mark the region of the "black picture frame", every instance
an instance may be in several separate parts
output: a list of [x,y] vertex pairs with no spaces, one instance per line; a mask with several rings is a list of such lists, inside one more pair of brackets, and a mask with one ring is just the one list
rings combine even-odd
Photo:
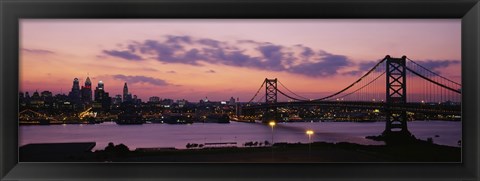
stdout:
[[[480,48],[480,4],[478,0],[304,0],[243,0],[174,0],[151,1],[117,0],[113,1],[103,0],[0,0],[1,27],[0,52],[1,59],[0,64],[0,179],[6,180],[182,180],[331,180],[479,180],[479,130],[480,110],[479,106]],[[384,19],[393,18],[411,19],[424,18],[455,18],[462,19],[462,135],[462,163],[348,163],[302,164],[271,164],[181,163],[18,163],[18,111],[19,21],[22,18],[140,18],[276,18],[300,19],[305,18],[380,18]]]

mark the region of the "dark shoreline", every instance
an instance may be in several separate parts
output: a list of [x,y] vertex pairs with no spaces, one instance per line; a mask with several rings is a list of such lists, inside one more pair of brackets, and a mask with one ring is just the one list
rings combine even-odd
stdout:
[[20,162],[131,162],[210,162],[253,163],[267,163],[271,162],[288,163],[323,162],[461,162],[461,148],[433,144],[422,141],[405,144],[389,145],[362,145],[344,142],[338,143],[315,142],[311,144],[291,143],[277,143],[272,147],[227,147],[192,149],[162,149],[145,151],[139,148],[135,151],[131,151],[124,145],[119,149],[109,149],[92,152],[70,153],[51,155],[32,155],[27,151],[21,152],[20,157]]

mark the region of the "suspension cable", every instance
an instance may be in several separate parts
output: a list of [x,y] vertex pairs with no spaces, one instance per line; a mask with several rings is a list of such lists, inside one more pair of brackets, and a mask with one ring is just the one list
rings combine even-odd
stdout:
[[457,85],[461,86],[461,84],[449,79],[434,72],[419,64],[407,57],[408,60],[420,67],[435,75],[436,76],[440,77],[444,79]]
[[407,70],[416,75],[426,80],[439,86],[454,92],[461,94],[462,93],[458,90],[456,90],[454,89],[449,87],[428,78],[412,70],[408,67],[405,67]]
[[247,104],[250,104],[255,98],[258,94],[265,84],[265,82],[264,80],[262,84],[255,94],[250,100]]
[[283,87],[288,91],[293,94],[296,95],[296,96],[306,100],[308,100],[310,99],[299,95],[295,93],[289,89],[283,84],[282,83],[282,82],[278,80],[278,81],[282,87]]
[[370,74],[372,72],[382,63],[387,59],[385,58],[380,61],[365,74],[357,80],[350,85],[343,89],[331,95],[321,98],[313,100],[310,101],[321,101],[335,96],[342,93],[352,87],[358,83],[364,78]]
[[264,93],[263,96],[258,99],[257,99],[256,103],[257,101],[257,103],[262,101],[266,96]]
[[293,99],[291,100],[302,101],[310,101],[308,100],[304,100],[292,97],[288,95],[277,89],[278,92],[283,95],[287,97],[288,98]]
[[374,82],[385,74],[387,72],[383,72],[383,73],[379,75],[375,78],[366,84],[352,92],[351,92],[340,97],[337,98],[343,98],[348,96],[352,94],[357,92],[365,87],[370,85],[370,84]]

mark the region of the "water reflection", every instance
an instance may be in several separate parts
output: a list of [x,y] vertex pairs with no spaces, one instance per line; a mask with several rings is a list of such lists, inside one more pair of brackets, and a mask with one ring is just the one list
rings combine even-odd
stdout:
[[[268,125],[258,124],[233,122],[229,124],[198,123],[187,125],[154,124],[132,125],[118,125],[114,123],[106,122],[107,123],[88,125],[59,125],[37,126],[20,126],[19,139],[19,144],[23,145],[31,143],[76,142],[97,142],[95,149],[104,149],[110,141],[116,144],[122,143],[128,146],[130,149],[152,147],[172,147],[184,149],[187,143],[197,143],[202,144],[212,142],[237,142],[237,146],[242,146],[244,142],[255,141],[262,142],[271,140],[271,129]],[[308,129],[313,130],[315,134],[311,136],[312,141],[341,142],[347,142],[371,145],[378,145],[384,143],[366,139],[365,136],[378,135],[384,130],[385,122],[354,123],[350,122],[317,122],[311,123],[307,122],[305,123],[280,123],[275,126],[274,131],[275,142],[284,142],[295,143],[297,142],[308,143],[308,137],[304,131]],[[461,122],[433,121],[416,121],[408,123],[409,129],[417,138],[423,139],[432,138],[434,143],[452,146],[457,146],[459,140],[461,140]]]

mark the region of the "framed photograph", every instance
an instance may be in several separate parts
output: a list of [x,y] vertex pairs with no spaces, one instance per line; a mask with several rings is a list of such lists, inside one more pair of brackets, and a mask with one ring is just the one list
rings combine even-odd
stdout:
[[143,1],[7,1],[0,4],[2,10],[0,126],[2,130],[0,174],[3,180],[57,179],[64,180],[142,180],[146,179],[295,180],[301,179],[364,180],[419,180],[426,179],[463,180],[478,180],[478,140],[479,26],[480,6],[476,0],[454,1],[312,1],[295,2],[275,1]]

